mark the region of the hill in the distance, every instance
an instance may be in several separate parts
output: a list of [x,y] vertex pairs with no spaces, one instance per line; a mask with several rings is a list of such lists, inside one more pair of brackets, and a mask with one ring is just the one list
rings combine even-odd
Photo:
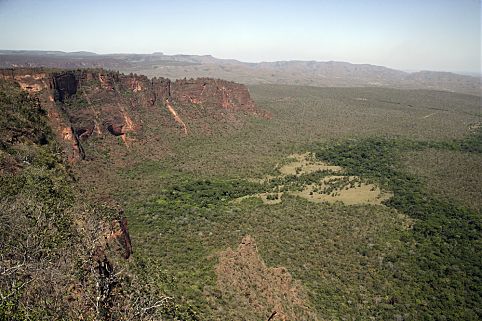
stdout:
[[386,87],[412,89],[429,89],[481,95],[482,90],[480,77],[475,77],[447,72],[423,71],[410,73],[381,66],[366,64],[353,64],[346,62],[330,61],[326,62],[312,61],[286,61],[251,63],[242,62],[232,59],[218,59],[209,55],[165,55],[161,53],[145,54],[98,54],[82,51],[69,53],[58,51],[0,50],[0,68],[23,67],[89,68],[96,67],[111,69],[127,73],[136,73],[146,75],[150,77],[167,77],[173,79],[178,79],[188,77],[214,77],[249,84],[282,84],[330,87]]

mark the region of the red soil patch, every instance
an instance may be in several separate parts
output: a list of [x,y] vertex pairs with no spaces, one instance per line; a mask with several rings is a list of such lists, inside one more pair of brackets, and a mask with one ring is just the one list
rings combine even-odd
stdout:
[[217,285],[229,303],[233,305],[240,320],[267,320],[275,312],[275,316],[270,320],[316,320],[316,314],[309,308],[308,301],[300,283],[294,280],[284,267],[268,268],[259,255],[254,239],[248,235],[244,237],[237,250],[228,249],[220,254],[218,264],[216,268]]

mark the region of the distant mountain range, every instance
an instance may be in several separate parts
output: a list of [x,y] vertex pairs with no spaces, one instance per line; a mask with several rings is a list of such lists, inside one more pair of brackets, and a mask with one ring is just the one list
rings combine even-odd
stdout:
[[49,51],[11,50],[0,50],[0,68],[25,67],[74,68],[89,68],[96,67],[116,70],[126,73],[132,73],[143,74],[150,77],[164,77],[174,79],[204,77],[214,77],[249,84],[261,84],[259,83],[343,87],[366,86],[441,90],[472,94],[480,96],[482,91],[481,78],[477,77],[447,72],[423,71],[410,73],[381,66],[333,61],[324,62],[312,61],[284,61],[253,63],[242,62],[234,59],[219,59],[209,55],[165,55],[161,53],[145,54],[98,54],[84,51],[74,52]]

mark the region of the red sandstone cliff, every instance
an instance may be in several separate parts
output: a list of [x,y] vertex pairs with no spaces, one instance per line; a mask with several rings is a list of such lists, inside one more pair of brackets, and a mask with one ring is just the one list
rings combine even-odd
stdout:
[[[0,79],[15,81],[25,90],[38,97],[43,107],[47,110],[51,124],[58,136],[59,140],[64,142],[69,158],[73,161],[84,158],[85,153],[82,147],[83,142],[94,136],[101,137],[107,135],[119,136],[126,145],[130,144],[128,133],[142,131],[143,124],[155,120],[167,126],[177,125],[185,135],[189,133],[189,127],[183,119],[185,115],[190,120],[196,119],[196,106],[209,110],[213,114],[220,113],[217,118],[230,113],[230,120],[237,113],[268,117],[267,113],[259,111],[250,96],[247,88],[243,85],[232,82],[207,78],[171,81],[164,78],[155,78],[151,79],[141,75],[125,75],[120,73],[98,69],[74,70],[22,69],[0,69]],[[180,114],[178,108],[182,109],[183,115]]]

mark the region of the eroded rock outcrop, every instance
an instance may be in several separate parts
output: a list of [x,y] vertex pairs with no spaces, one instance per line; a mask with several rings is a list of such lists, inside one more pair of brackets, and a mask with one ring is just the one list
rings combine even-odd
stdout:
[[99,318],[104,320],[112,318],[111,311],[117,298],[116,295],[122,287],[122,281],[119,276],[120,268],[124,264],[124,260],[128,260],[133,253],[131,241],[128,229],[127,220],[121,207],[109,201],[109,205],[103,203],[99,209],[109,212],[113,216],[110,221],[108,219],[95,222],[91,222],[90,231],[91,237],[91,241],[93,245],[89,258],[85,263],[84,268],[91,273],[95,280],[95,288],[96,294],[95,299],[96,313]]
[[36,93],[41,91],[47,88],[51,88],[50,79],[51,81],[51,76],[49,72],[45,70],[41,69],[31,69],[24,68],[20,69],[0,69],[0,79],[14,81],[18,83],[21,88],[31,93]]

